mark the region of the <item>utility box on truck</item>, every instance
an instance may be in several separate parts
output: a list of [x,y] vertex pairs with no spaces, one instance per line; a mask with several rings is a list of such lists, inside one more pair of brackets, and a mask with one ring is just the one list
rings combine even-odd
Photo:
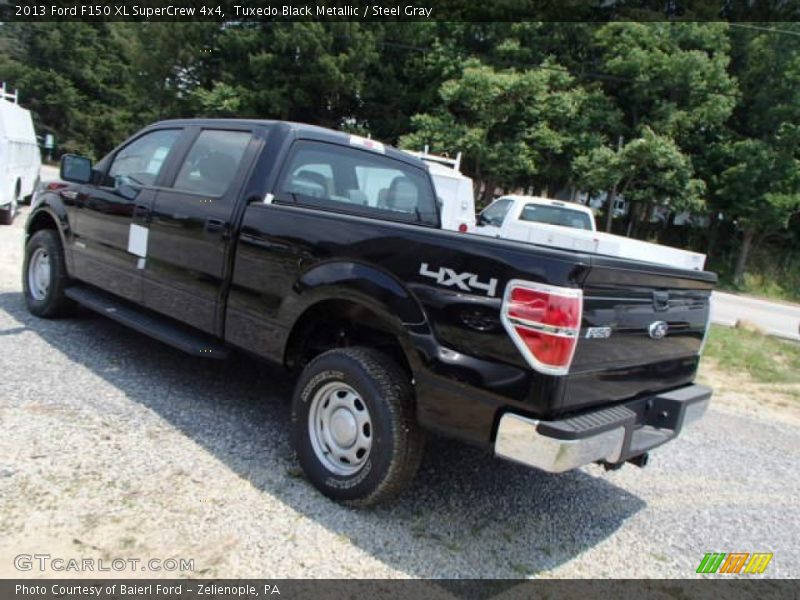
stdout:
[[427,145],[423,152],[406,151],[426,162],[428,166],[435,188],[439,204],[442,229],[464,232],[471,231],[475,228],[475,203],[472,179],[460,173],[461,152],[454,159],[444,156],[429,154]]

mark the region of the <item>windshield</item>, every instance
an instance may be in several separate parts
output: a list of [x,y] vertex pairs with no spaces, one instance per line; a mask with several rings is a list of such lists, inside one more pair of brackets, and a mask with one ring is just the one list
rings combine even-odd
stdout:
[[584,212],[570,209],[565,207],[538,205],[539,204],[527,204],[524,208],[520,216],[520,220],[524,221],[537,222],[579,229],[592,230],[592,217]]

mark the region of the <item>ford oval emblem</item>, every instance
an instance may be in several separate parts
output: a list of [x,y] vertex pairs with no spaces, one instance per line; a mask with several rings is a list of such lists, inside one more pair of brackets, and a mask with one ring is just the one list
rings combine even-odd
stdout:
[[667,323],[663,321],[655,321],[649,325],[648,331],[649,335],[652,339],[661,339],[665,337],[668,333],[669,327]]

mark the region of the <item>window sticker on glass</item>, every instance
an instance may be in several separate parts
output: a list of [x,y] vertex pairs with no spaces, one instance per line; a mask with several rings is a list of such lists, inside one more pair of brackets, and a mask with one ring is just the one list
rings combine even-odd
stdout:
[[168,147],[161,147],[156,149],[151,159],[146,168],[146,172],[154,175],[158,174],[163,163],[169,152],[170,148]]

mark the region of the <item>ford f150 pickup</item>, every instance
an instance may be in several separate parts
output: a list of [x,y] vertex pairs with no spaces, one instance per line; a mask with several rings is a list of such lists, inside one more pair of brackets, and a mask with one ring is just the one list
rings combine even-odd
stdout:
[[61,176],[68,186],[44,191],[27,221],[23,284],[28,310],[41,317],[63,316],[75,301],[196,356],[218,360],[234,349],[280,364],[298,375],[292,402],[292,433],[298,459],[309,480],[331,499],[361,506],[385,500],[404,488],[417,470],[427,429],[490,449],[498,456],[553,473],[595,462],[614,468],[628,462],[643,466],[649,450],[674,438],[706,409],[712,391],[693,383],[708,327],[710,294],[717,277],[713,274],[442,230],[433,184],[423,161],[373,141],[308,125],[254,120],[177,120],[155,123],[136,134],[97,163],[73,154],[62,158]]

